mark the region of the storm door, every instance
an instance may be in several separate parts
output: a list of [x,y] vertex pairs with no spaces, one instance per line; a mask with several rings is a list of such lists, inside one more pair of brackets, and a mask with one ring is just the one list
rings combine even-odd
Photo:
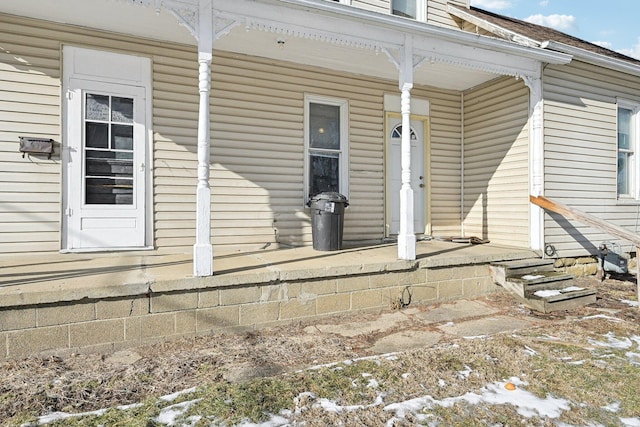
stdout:
[[145,246],[145,210],[146,191],[145,176],[146,160],[145,91],[143,87],[75,79],[70,79],[68,107],[68,138],[69,160],[67,164],[68,182],[67,207],[65,211],[68,226],[66,235],[67,249],[73,250],[84,249],[105,250],[119,248],[141,248]]

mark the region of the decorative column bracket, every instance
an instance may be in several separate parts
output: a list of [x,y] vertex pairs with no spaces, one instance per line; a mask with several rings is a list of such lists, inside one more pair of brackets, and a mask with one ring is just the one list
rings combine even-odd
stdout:
[[[390,62],[399,70],[401,69],[401,58],[403,55],[401,50],[398,50],[397,53],[390,49],[385,47],[379,49],[386,54]],[[414,70],[420,66],[426,59],[427,61],[427,56],[415,54],[411,56],[413,56],[413,68]]]

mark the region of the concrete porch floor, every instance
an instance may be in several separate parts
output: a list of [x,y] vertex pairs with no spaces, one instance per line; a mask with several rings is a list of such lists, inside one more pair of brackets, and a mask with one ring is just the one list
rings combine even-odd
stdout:
[[432,240],[418,242],[416,261],[406,261],[397,259],[397,247],[394,243],[352,248],[329,252],[317,251],[310,247],[301,247],[281,249],[268,249],[251,252],[230,252],[214,251],[214,275],[210,277],[192,277],[192,254],[165,254],[149,252],[89,253],[6,256],[0,258],[0,308],[68,302],[89,299],[116,298],[159,292],[168,292],[294,281],[315,280],[320,278],[408,271],[423,268],[435,268],[485,264],[496,261],[537,257],[536,252],[526,249],[490,244],[473,244]]

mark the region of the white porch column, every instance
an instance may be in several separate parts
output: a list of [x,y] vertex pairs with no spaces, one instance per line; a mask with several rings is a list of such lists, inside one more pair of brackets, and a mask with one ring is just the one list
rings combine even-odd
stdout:
[[400,205],[400,227],[398,237],[398,258],[406,260],[416,260],[416,239],[414,229],[414,196],[411,184],[411,142],[410,138],[411,132],[411,97],[410,92],[413,86],[413,74],[414,68],[412,39],[407,36],[400,64],[400,79],[402,126],[401,149],[401,176]]
[[209,276],[213,274],[213,250],[211,242],[211,192],[209,183],[210,171],[209,161],[210,155],[210,110],[211,68],[213,44],[213,13],[211,0],[200,0],[199,5],[198,34],[199,91],[199,110],[197,139],[198,179],[196,194],[196,242],[193,248],[193,258],[194,276]]
[[[542,81],[539,75],[534,77],[525,77],[524,81],[530,90],[530,107],[529,112],[530,122],[529,137],[530,155],[530,195],[537,196],[543,195],[544,191],[544,139],[543,114]],[[538,206],[530,203],[530,247],[534,250],[544,250],[544,210]]]

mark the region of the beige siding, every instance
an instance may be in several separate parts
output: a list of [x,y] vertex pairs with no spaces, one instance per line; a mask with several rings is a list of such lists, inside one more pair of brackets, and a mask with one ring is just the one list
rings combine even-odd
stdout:
[[[264,245],[276,238],[280,243],[291,244],[308,243],[312,237],[307,210],[303,205],[303,116],[304,93],[347,99],[349,103],[350,147],[350,205],[345,214],[345,241],[379,241],[384,234],[384,137],[382,101],[384,93],[397,93],[396,83],[350,76],[327,70],[282,63],[276,64],[266,60],[219,53],[214,61],[213,139],[212,156],[214,168],[212,180],[215,189],[233,197],[233,204],[214,204],[214,235],[220,229],[218,244],[233,243],[244,230],[253,234],[246,239],[262,236]],[[460,228],[459,209],[459,149],[460,145],[459,94],[422,88],[415,88],[412,96],[430,100],[432,107],[432,162],[436,165],[432,174],[433,204],[438,206],[433,215],[434,229],[447,234]],[[241,222],[236,215],[239,205],[249,213]],[[229,221],[224,225],[215,225],[216,214]],[[216,86],[225,89],[216,92]]]
[[469,7],[468,0],[427,0],[427,22],[431,24],[442,26],[459,28],[459,27],[452,17],[447,11],[447,3],[463,7]]
[[[469,7],[468,0],[425,0],[427,3],[427,23],[435,25],[458,28],[458,26],[451,16],[447,11],[447,3],[449,3],[464,7]],[[381,13],[387,14],[391,14],[391,0],[352,0],[352,6]]]
[[[0,253],[16,253],[30,251],[54,251],[59,249],[60,177],[59,152],[60,133],[59,114],[60,107],[59,56],[59,44],[50,40],[31,35],[28,29],[14,23],[6,22],[0,14],[0,37],[3,41],[0,52]],[[46,156],[23,157],[18,151],[20,136],[30,136],[54,139],[56,155],[49,161]]]
[[[0,106],[0,172],[2,208],[0,208],[0,221],[3,225],[0,240],[0,253],[37,252],[60,250],[61,198],[61,83],[60,78],[61,60],[60,54],[62,43],[150,56],[153,62],[154,98],[153,112],[156,143],[161,146],[164,140],[180,145],[182,152],[170,159],[184,159],[190,168],[194,168],[194,145],[197,114],[196,54],[188,51],[193,49],[129,37],[20,18],[0,15],[0,34],[3,44],[0,54],[0,90],[2,94]],[[193,219],[193,205],[185,215],[184,209],[178,209],[179,214],[162,204],[169,193],[181,201],[187,198],[179,180],[172,181],[172,186],[162,186],[167,164],[156,154],[154,209],[159,218],[173,217],[178,231],[173,234],[195,234],[184,219]],[[54,138],[55,142],[55,154],[51,160],[41,157],[21,158],[17,152],[18,136],[24,135]],[[156,217],[156,245],[164,238],[166,225]],[[185,174],[185,165],[181,164],[179,173]],[[177,172],[172,164],[170,176]]]
[[464,104],[465,108],[464,127],[465,131],[464,152],[465,161],[464,176],[464,223],[466,235],[488,238],[493,242],[515,246],[529,247],[529,235],[528,216],[529,208],[528,195],[528,90],[523,82],[504,78],[465,93]]
[[364,9],[381,13],[390,14],[390,0],[352,0],[352,6]]
[[[617,112],[616,97],[640,103],[640,80],[618,72],[609,71],[591,65],[575,61],[569,65],[561,67],[546,67],[544,76],[545,158],[545,196],[589,213],[635,232],[639,232],[638,217],[640,210],[638,203],[620,203],[617,199]],[[576,222],[568,222],[556,215],[545,215],[545,243],[554,245],[559,256],[574,256],[594,253],[601,242],[617,239]],[[633,250],[629,245],[624,250]]]
[[460,174],[461,170],[460,162],[461,158],[461,95],[456,92],[438,92],[433,94],[423,93],[419,90],[412,90],[412,96],[423,97],[430,100],[431,138],[431,163],[430,167],[431,183],[431,205],[432,235],[441,236],[459,235],[461,228],[460,214],[461,184]]
[[[309,243],[311,239],[309,211],[304,205],[303,190],[304,136],[303,131],[304,97],[306,93],[345,99],[349,101],[350,179],[350,205],[345,216],[345,241],[381,240],[384,235],[384,158],[383,97],[385,93],[397,93],[397,83],[347,75],[322,69],[216,52],[213,65],[211,132],[212,237],[215,247],[256,248],[272,243],[296,244]],[[60,250],[61,163],[60,159],[61,123],[60,53],[62,43],[150,56],[153,64],[153,206],[155,246],[164,251],[179,252],[190,251],[195,239],[195,202],[198,100],[196,55],[193,48],[0,15],[0,32],[3,42],[0,66],[0,181],[0,225],[0,253]],[[432,176],[434,229],[446,234],[459,228],[459,157],[460,137],[459,94],[423,88],[414,88],[414,94],[432,102]],[[55,158],[22,158],[18,152],[18,135],[51,136],[56,142]]]

